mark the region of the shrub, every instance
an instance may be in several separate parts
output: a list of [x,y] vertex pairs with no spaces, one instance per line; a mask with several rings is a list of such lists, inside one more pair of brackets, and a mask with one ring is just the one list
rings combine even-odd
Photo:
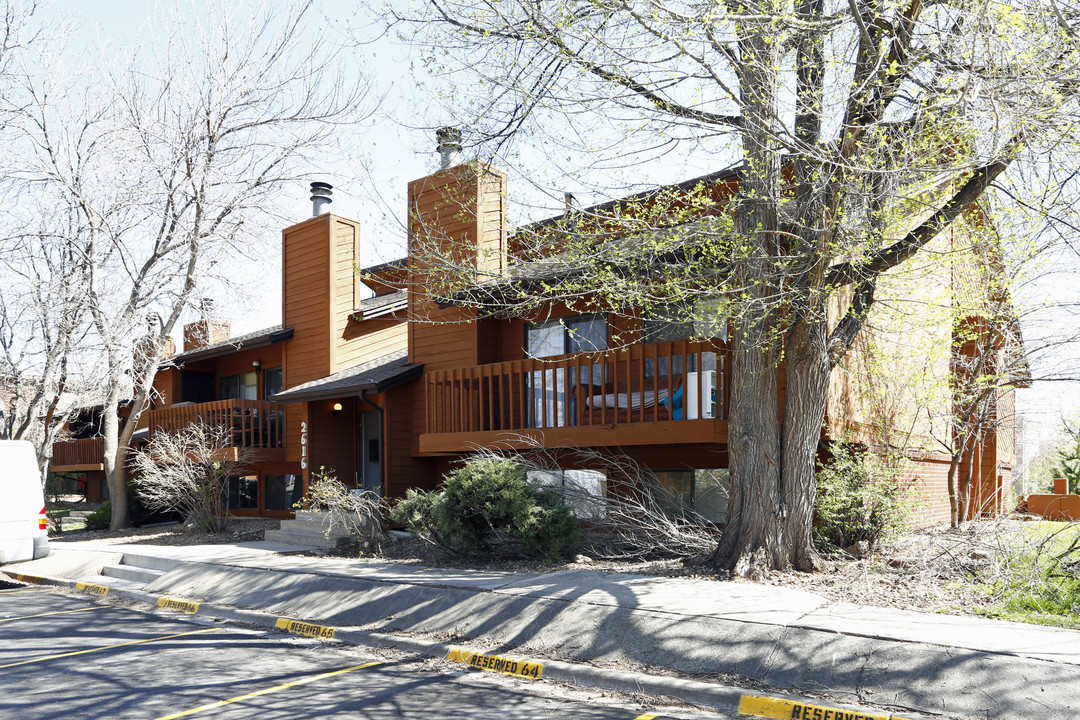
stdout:
[[377,552],[387,537],[385,522],[387,503],[375,492],[357,493],[348,488],[336,478],[333,470],[320,467],[319,471],[313,474],[306,494],[300,504],[314,510],[326,512],[328,524],[326,531],[327,537],[338,527],[344,528],[358,539],[362,548]]
[[86,529],[91,530],[105,530],[109,528],[111,524],[111,501],[106,501],[85,519]]
[[883,455],[862,451],[845,441],[833,441],[830,445],[831,459],[817,470],[816,522],[815,533],[819,543],[839,549],[847,549],[864,542],[867,550],[873,548],[879,541],[893,537],[909,526],[917,501],[912,483],[903,480],[904,459],[896,455]]
[[470,459],[447,475],[441,490],[432,492],[410,490],[394,507],[390,518],[419,536],[427,538],[447,549],[458,553],[491,552],[498,543],[512,542],[529,553],[551,559],[567,552],[577,542],[578,530],[572,513],[557,491],[536,488],[528,482],[525,467],[511,459],[483,456]]
[[[144,450],[134,453],[131,463],[138,497],[149,511],[176,511],[182,513],[186,522],[192,524],[202,531],[220,533],[227,530],[229,477],[253,459],[253,452],[248,448],[233,448],[231,431],[225,427],[210,427],[199,424],[191,424],[173,433],[159,432],[152,435]],[[222,459],[232,452],[236,459]]]

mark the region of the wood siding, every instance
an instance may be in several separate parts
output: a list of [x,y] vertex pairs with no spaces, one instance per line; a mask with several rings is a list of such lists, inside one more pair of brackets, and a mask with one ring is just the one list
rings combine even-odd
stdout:
[[104,451],[104,439],[99,437],[61,442],[54,444],[52,463],[50,469],[54,472],[68,472],[99,471],[104,469],[103,459]]
[[[456,307],[440,308],[427,292],[440,286],[439,280],[445,273],[442,263],[445,259],[461,268],[471,268],[494,273],[504,267],[507,232],[506,219],[505,176],[484,166],[461,165],[412,182],[408,189],[410,278],[408,348],[410,362],[424,364],[427,371],[480,364],[481,348],[479,329],[474,311]],[[423,383],[412,383],[410,446],[413,453],[419,452],[418,437],[426,428],[427,409]]]
[[434,489],[441,479],[431,459],[417,457],[414,453],[413,417],[412,412],[414,387],[423,385],[419,380],[407,385],[392,389],[378,398],[382,402],[384,421],[384,446],[387,452],[384,467],[385,478],[384,493],[390,497],[403,497],[407,488]]
[[338,344],[337,363],[339,371],[360,364],[370,361],[405,348],[407,343],[408,329],[407,323],[402,319],[386,317],[359,322],[351,321],[345,325],[342,336],[334,338]]
[[[329,375],[331,366],[332,322],[329,312],[331,250],[329,240],[333,215],[321,215],[283,230],[282,269],[282,310],[283,326],[293,330],[293,337],[285,343],[282,358],[284,390]],[[302,457],[301,424],[306,418],[305,407],[289,404],[286,411],[286,460],[299,463]],[[304,471],[305,485],[310,475],[310,467]]]
[[[307,403],[310,418],[308,435],[311,463],[310,472],[318,472],[322,466],[348,487],[356,487],[358,442],[357,403],[355,398],[342,398],[341,400],[315,401]],[[343,407],[338,416],[334,417],[332,407],[335,402],[341,402]]]

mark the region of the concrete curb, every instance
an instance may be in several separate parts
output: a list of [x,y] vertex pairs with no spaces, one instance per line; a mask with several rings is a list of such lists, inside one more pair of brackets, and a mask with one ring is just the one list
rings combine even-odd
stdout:
[[[723,712],[738,714],[737,708],[744,697],[758,694],[735,686],[720,685],[675,677],[609,669],[554,660],[515,658],[519,660],[542,665],[544,680],[601,688],[624,693],[664,696]],[[445,659],[455,647],[432,640],[345,628],[334,628],[333,639],[349,644],[382,647],[411,652],[427,657]],[[5,570],[5,574],[20,582],[78,589],[81,584],[91,596],[95,587],[109,587],[106,596],[121,597],[158,608],[162,595],[111,585],[99,585],[62,578],[21,574]],[[199,602],[196,615],[276,629],[282,615]],[[945,716],[906,712],[901,715],[860,706],[829,702],[820,706],[890,720],[940,720]],[[819,706],[797,697],[769,692],[768,697],[781,701]],[[483,656],[483,651],[458,648],[471,654]],[[313,625],[315,620],[302,620]]]

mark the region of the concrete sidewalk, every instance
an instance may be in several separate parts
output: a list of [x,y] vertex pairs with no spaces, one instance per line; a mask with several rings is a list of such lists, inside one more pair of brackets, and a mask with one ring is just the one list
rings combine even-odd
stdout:
[[55,543],[52,557],[16,566],[18,572],[102,583],[99,568],[123,560],[126,565],[158,569],[144,591],[205,602],[290,616],[316,623],[383,633],[417,633],[443,640],[484,640],[497,644],[496,653],[539,653],[560,659],[598,661],[641,670],[672,670],[716,681],[742,675],[788,691],[826,691],[844,701],[970,718],[1080,718],[1080,632],[968,617],[909,612],[832,602],[812,593],[752,583],[663,578],[585,571],[533,574],[425,568],[387,562],[302,557],[278,554],[290,548],[259,543],[186,547]]

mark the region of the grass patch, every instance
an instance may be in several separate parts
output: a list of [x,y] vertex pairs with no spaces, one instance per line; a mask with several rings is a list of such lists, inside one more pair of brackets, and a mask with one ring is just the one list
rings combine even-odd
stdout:
[[1080,523],[1040,521],[1022,524],[1020,534],[992,564],[980,569],[979,575],[990,602],[979,612],[985,616],[1033,624],[1080,628]]

